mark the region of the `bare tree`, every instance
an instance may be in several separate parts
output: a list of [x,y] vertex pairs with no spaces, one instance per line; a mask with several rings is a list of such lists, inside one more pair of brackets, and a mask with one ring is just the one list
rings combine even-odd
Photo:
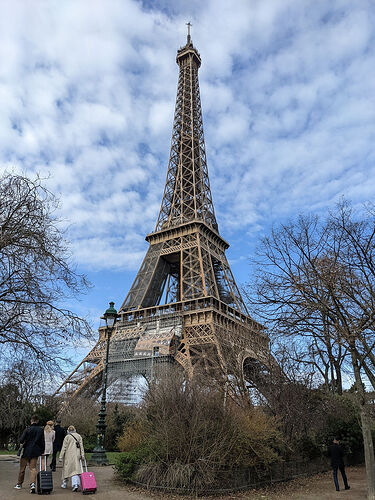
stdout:
[[257,297],[248,292],[248,297],[260,315],[270,328],[285,338],[299,338],[305,345],[310,359],[320,371],[325,381],[341,392],[341,371],[344,365],[355,379],[357,400],[360,410],[365,453],[369,500],[375,499],[375,465],[370,416],[363,381],[365,374],[375,389],[375,365],[372,352],[375,344],[375,264],[374,245],[375,223],[373,215],[369,211],[361,221],[356,221],[348,203],[342,202],[326,221],[321,221],[316,217],[300,217],[297,221],[273,230],[271,236],[264,239],[258,252],[256,278]]
[[15,445],[33,413],[40,413],[42,409],[47,407],[49,403],[44,380],[36,364],[25,360],[12,362],[9,366],[2,366],[2,374],[0,386],[0,448],[5,448],[10,444]]
[[81,338],[91,336],[91,331],[87,322],[69,309],[66,305],[67,300],[87,290],[89,285],[85,277],[76,273],[73,267],[61,227],[61,222],[54,216],[59,201],[43,186],[40,178],[31,180],[23,176],[8,174],[0,176],[0,343],[2,347],[0,356],[15,359],[27,358],[45,366],[56,366],[64,354],[64,349]]

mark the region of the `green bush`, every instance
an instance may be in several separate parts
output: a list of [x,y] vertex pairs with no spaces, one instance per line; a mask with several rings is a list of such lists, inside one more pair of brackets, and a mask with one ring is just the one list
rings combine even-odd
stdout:
[[[62,425],[66,428],[70,425],[74,425],[84,441],[85,450],[92,451],[96,444],[96,429],[98,414],[100,407],[98,403],[89,398],[82,397],[78,397],[71,400],[61,416],[62,420]],[[107,412],[106,423],[105,447],[107,451],[113,451],[117,450],[117,440],[123,430],[123,426],[132,419],[135,412],[134,409],[122,404],[108,402],[106,409]]]
[[42,426],[46,425],[47,421],[53,421],[55,417],[55,414],[54,409],[46,405],[39,405],[34,412],[39,418],[39,424]]
[[138,469],[141,465],[149,460],[150,456],[150,450],[145,446],[141,446],[131,451],[121,453],[115,460],[115,469],[122,480],[126,482],[131,481],[135,479],[135,474]]
[[118,440],[122,434],[124,429],[124,426],[132,422],[135,417],[136,409],[125,405],[120,405],[116,403],[114,404],[108,404],[108,415],[107,420],[106,439],[105,446],[107,450],[111,450],[128,451],[126,450],[122,450],[118,445]]
[[321,447],[317,441],[315,433],[310,435],[304,435],[300,437],[296,444],[296,448],[299,453],[299,458],[310,460],[320,457],[322,455],[322,451]]
[[347,417],[336,417],[338,418],[329,417],[327,420],[326,426],[318,436],[321,446],[323,450],[331,444],[334,437],[338,437],[342,446],[343,446],[347,459],[349,463],[357,463],[363,460],[363,438],[358,416],[354,415],[350,415]]
[[96,445],[97,438],[95,434],[93,434],[91,435],[85,436],[84,434],[82,437],[83,439],[83,443],[85,452],[92,452]]
[[285,459],[299,460],[300,459],[311,460],[321,456],[327,456],[327,447],[331,444],[334,437],[338,437],[345,451],[346,457],[349,463],[358,463],[362,461],[363,457],[363,440],[360,425],[360,418],[358,409],[350,394],[338,395],[315,390],[310,392],[310,396],[314,403],[307,414],[310,421],[309,425],[303,426],[289,437],[289,444],[292,451],[291,456],[286,456]]

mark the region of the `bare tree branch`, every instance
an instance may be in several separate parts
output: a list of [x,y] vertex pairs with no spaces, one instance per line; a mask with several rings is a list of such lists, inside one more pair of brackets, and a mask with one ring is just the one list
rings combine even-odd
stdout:
[[9,356],[15,359],[29,358],[46,367],[55,367],[66,355],[65,348],[84,338],[91,338],[91,330],[86,320],[80,317],[69,309],[66,304],[69,299],[76,298],[90,286],[85,276],[78,274],[74,269],[61,226],[61,221],[54,216],[59,201],[44,187],[40,178],[32,180],[20,175],[4,174],[0,179],[0,331],[1,357]]

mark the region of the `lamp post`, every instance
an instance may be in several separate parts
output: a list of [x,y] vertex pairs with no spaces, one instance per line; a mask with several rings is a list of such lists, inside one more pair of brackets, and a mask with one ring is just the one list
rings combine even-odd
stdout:
[[101,407],[98,416],[98,420],[96,428],[97,432],[97,442],[91,458],[91,463],[97,465],[108,465],[109,462],[106,453],[104,445],[105,440],[106,422],[106,396],[107,384],[108,366],[109,352],[110,338],[118,315],[116,310],[114,307],[114,302],[110,302],[108,308],[101,319],[104,319],[106,324],[106,352],[102,382],[102,390]]

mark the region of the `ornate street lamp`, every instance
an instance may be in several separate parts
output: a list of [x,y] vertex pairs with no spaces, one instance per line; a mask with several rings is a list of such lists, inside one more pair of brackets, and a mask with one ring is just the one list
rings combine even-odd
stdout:
[[91,463],[97,465],[107,465],[109,463],[104,446],[106,426],[106,400],[107,380],[108,370],[109,348],[111,335],[113,331],[116,320],[118,316],[116,309],[114,307],[114,302],[110,302],[108,308],[101,319],[105,319],[106,327],[105,333],[106,335],[106,352],[102,383],[102,390],[101,407],[98,416],[98,422],[96,427],[97,433],[97,442],[91,458]]

